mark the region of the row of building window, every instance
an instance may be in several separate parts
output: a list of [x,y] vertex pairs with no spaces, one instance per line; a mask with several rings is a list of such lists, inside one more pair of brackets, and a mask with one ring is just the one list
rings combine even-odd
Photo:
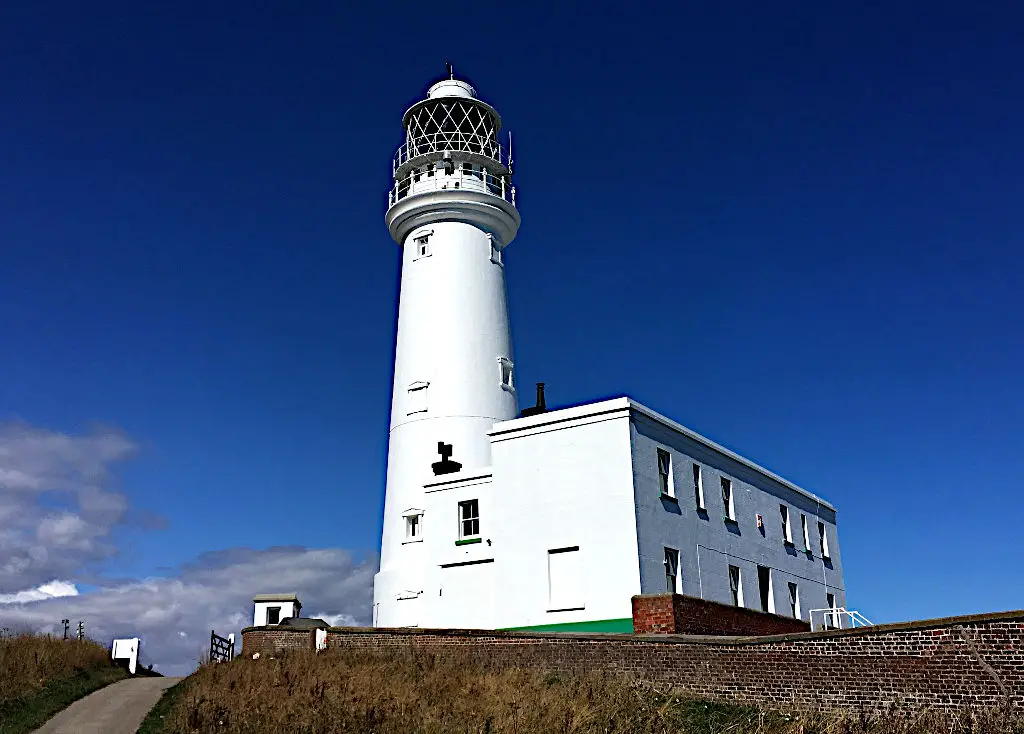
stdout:
[[[676,499],[674,476],[670,452],[658,448],[657,455],[661,496]],[[720,479],[723,507],[723,519],[729,522],[737,522],[732,480],[722,475]],[[692,463],[692,477],[696,509],[707,512],[702,476],[702,468],[700,464]],[[788,506],[780,503],[780,510],[784,542],[789,545],[793,545],[793,539]],[[819,549],[822,558],[830,558],[826,529],[824,522],[818,521]],[[807,515],[801,513],[802,532],[805,551],[811,552]],[[762,526],[761,516],[757,515],[758,527]]]
[[[682,593],[682,581],[679,571],[679,551],[665,546],[664,550],[665,590],[671,593]],[[758,582],[760,601],[760,611],[770,613],[777,613],[772,582],[771,569],[764,566],[758,566]],[[732,606],[744,607],[743,586],[740,566],[728,565],[728,576]],[[798,619],[802,618],[798,585],[794,582],[787,582],[789,607],[789,616]],[[834,612],[825,616],[825,626],[838,626],[838,616]],[[831,611],[837,608],[834,594],[826,591],[826,605]]]

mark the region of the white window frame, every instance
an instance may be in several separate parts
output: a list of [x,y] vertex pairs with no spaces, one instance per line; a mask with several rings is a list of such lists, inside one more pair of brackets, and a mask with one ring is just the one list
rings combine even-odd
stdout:
[[[728,565],[730,596],[730,602],[735,606],[740,608],[744,607],[742,577],[742,569],[738,566]],[[733,570],[735,570],[736,587],[733,591]]]
[[681,593],[681,587],[679,569],[679,550],[669,547],[664,547],[664,558],[666,589],[666,593]]
[[724,519],[734,522],[736,521],[735,506],[735,488],[732,479],[724,476],[719,479],[723,493],[723,502],[725,514]]
[[420,509],[412,508],[403,513],[405,529],[405,538],[404,543],[423,542],[423,519],[424,511]]
[[706,510],[705,498],[702,479],[703,474],[701,465],[697,463],[692,463],[692,469],[694,484],[696,506],[698,510]]
[[407,389],[407,396],[408,400],[407,407],[407,415],[411,415],[428,412],[428,401],[427,403],[429,382],[423,381],[417,381],[410,384]]
[[[458,502],[458,537],[460,540],[480,537],[480,511],[478,499],[469,499]],[[465,523],[474,521],[476,524],[476,533],[465,533]],[[475,515],[469,515],[463,511],[472,505],[475,507]]]
[[493,234],[488,233],[489,253],[491,262],[500,266],[503,266],[503,257],[502,250],[497,245]]
[[836,599],[834,594],[827,592],[826,595],[826,606],[830,611],[825,614],[825,622],[824,620],[825,629],[837,629],[841,627],[838,622],[839,618],[837,611]]
[[790,609],[795,619],[800,619],[801,617],[799,590],[798,584],[794,582],[788,582],[788,588],[790,604]]
[[498,357],[499,379],[499,383],[502,389],[515,394],[514,373],[514,363],[506,357]]
[[784,504],[780,504],[780,511],[783,528],[784,544],[793,545],[792,532],[792,528],[789,507]]
[[801,523],[804,548],[805,552],[811,550],[809,539],[809,527],[806,514],[801,512]]
[[819,542],[820,551],[822,559],[830,559],[830,555],[828,541],[827,527],[824,522],[818,520]]
[[415,233],[411,238],[414,248],[412,259],[415,261],[432,255],[432,249],[430,245],[430,239],[433,234],[433,230],[427,230]]
[[675,498],[671,453],[667,449],[658,448],[656,452],[658,468],[659,482],[659,495]]

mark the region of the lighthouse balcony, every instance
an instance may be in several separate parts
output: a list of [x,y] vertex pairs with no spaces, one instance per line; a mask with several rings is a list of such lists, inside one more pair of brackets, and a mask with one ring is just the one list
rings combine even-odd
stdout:
[[447,165],[443,162],[439,164],[430,163],[423,166],[410,169],[402,176],[396,176],[388,198],[389,208],[407,197],[441,191],[468,191],[495,196],[515,206],[516,202],[516,192],[506,168],[496,165],[492,168],[475,162],[461,162],[453,163],[449,161]]

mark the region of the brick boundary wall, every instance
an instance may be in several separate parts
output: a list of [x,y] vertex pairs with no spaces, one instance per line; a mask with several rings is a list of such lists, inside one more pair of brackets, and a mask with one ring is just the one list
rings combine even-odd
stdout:
[[[841,630],[756,637],[542,633],[444,629],[329,628],[327,646],[372,651],[419,651],[441,655],[468,656],[485,664],[569,671],[606,671],[638,679],[660,687],[673,687],[685,695],[760,705],[781,710],[810,709],[879,710],[891,704],[948,709],[997,707],[1004,704],[1024,709],[1024,610]],[[311,649],[311,630],[259,627],[242,630],[244,656],[280,647]]]
[[730,635],[737,636],[785,634],[810,631],[810,624],[801,620],[719,603],[679,594],[666,593],[654,595],[641,595],[632,597],[633,633],[640,634]]

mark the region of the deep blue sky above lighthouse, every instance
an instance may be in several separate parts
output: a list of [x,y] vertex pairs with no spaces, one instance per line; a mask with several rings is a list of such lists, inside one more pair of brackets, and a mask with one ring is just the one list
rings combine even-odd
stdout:
[[[374,553],[379,541],[399,254],[383,223],[392,154],[401,141],[401,114],[451,62],[514,131],[522,230],[506,254],[518,378],[524,404],[542,379],[554,406],[626,393],[836,503],[850,604],[877,621],[1024,607],[1024,552],[1016,519],[1024,510],[1022,289],[1024,70],[1019,32],[1024,13],[1012,5],[872,3],[846,7],[745,2],[646,9],[636,6],[350,4],[53,2],[0,9],[0,344],[0,417],[37,436],[122,435],[132,461],[113,450],[85,471],[126,501],[124,516],[95,510],[106,547],[52,572],[86,589],[193,568],[202,552],[278,545]],[[59,491],[32,496],[40,521],[67,499]],[[0,593],[37,586],[44,578],[9,573]],[[9,508],[27,500],[7,488]]]

